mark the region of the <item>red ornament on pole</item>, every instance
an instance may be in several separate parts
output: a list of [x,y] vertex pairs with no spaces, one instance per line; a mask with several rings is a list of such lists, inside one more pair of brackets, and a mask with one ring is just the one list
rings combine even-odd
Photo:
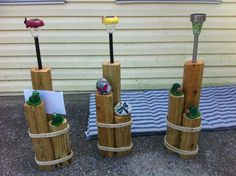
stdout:
[[44,26],[44,22],[42,20],[38,19],[29,19],[28,21],[26,17],[24,22],[26,26],[26,28],[30,28],[28,27],[32,28],[36,28]]
[[26,16],[24,22],[26,26],[26,28],[29,28],[32,35],[34,37],[35,45],[36,52],[38,65],[38,69],[41,70],[43,68],[42,65],[40,50],[39,44],[39,40],[38,38],[40,34],[41,28],[43,25],[44,27],[44,22],[42,20],[38,19],[31,19],[27,20]]

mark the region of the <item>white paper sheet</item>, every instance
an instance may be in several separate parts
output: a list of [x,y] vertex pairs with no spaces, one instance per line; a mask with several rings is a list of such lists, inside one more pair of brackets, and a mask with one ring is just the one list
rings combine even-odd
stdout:
[[[40,94],[40,99],[44,101],[46,112],[49,114],[57,113],[58,114],[66,115],[66,113],[64,101],[63,92],[48,91],[44,90],[37,90]],[[24,89],[24,93],[25,103],[28,100],[34,90],[28,89]]]

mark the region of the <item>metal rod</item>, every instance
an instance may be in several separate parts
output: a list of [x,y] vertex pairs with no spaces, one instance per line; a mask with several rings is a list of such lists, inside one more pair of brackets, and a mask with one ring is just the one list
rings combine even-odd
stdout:
[[38,68],[40,71],[42,68],[42,64],[40,52],[39,42],[38,37],[34,37],[35,45],[36,52],[37,56]]
[[197,59],[197,55],[198,45],[198,35],[194,35],[194,39],[193,52],[192,63],[196,63]]
[[113,34],[111,33],[109,33],[109,39],[110,53],[110,63],[114,63],[114,59],[113,48]]

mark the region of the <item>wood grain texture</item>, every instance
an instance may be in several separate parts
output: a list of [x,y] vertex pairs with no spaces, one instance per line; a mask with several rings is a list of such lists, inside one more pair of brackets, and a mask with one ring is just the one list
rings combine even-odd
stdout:
[[204,62],[198,59],[196,63],[192,63],[192,61],[189,61],[185,62],[184,67],[183,86],[183,91],[185,96],[184,105],[184,111],[190,107],[191,106],[199,107],[200,95],[201,91],[202,83],[203,76]]
[[[108,95],[101,95],[97,93],[96,96],[96,118],[97,122],[101,123],[114,124],[113,107],[113,95],[112,93]],[[111,147],[115,147],[115,138],[114,129],[110,128],[108,128],[98,127],[98,141],[99,145],[104,146]],[[111,157],[114,155],[114,152],[110,152],[99,150],[99,151],[102,156],[106,156]]]
[[[192,151],[196,150],[197,144],[198,146],[199,136],[199,132],[181,132],[180,149],[183,150]],[[183,118],[183,122],[182,126],[187,127],[199,127],[201,124],[201,116],[193,120],[186,117],[184,113]],[[181,155],[179,156],[183,159],[192,159],[196,156],[194,155]]]
[[32,68],[31,71],[32,86],[34,90],[51,90],[52,92],[53,88],[52,86],[51,69],[49,68],[44,68],[40,70],[39,70],[36,68]]
[[[182,118],[184,102],[184,95],[182,96],[173,96],[170,92],[169,94],[169,98],[168,111],[168,115],[167,117],[169,122],[170,122],[173,124],[181,126],[182,124]],[[179,149],[180,137],[181,132],[170,127],[167,127],[167,132],[166,139],[169,144]]]
[[[115,147],[119,148],[120,147],[125,147],[130,146],[132,141],[131,134],[131,126],[132,125],[120,128],[115,128]],[[131,120],[131,113],[130,115],[124,116],[119,116],[115,115],[115,123],[117,124],[127,122]],[[130,151],[116,152],[116,156],[121,157],[126,156],[130,154],[132,150],[128,150]]]
[[107,61],[108,62],[103,62],[102,68],[103,72],[103,77],[106,78],[111,85],[113,94],[113,107],[118,103],[121,101],[120,92],[121,94],[121,79],[120,62],[116,61],[113,63],[111,63]]
[[[66,133],[55,137],[53,137],[51,138],[52,146],[53,146],[54,156],[55,159],[59,159],[66,156],[70,155],[71,151],[71,145],[69,137],[69,132]],[[52,125],[52,121],[49,122],[49,126],[50,132],[54,132],[59,131],[65,129],[68,125],[67,119],[64,119],[63,123],[59,126],[54,126]],[[67,166],[69,163],[70,165],[70,160],[68,160],[62,163],[60,163],[56,166],[60,167]]]
[[[24,105],[25,115],[28,123],[29,129],[30,132],[34,134],[47,133],[49,132],[48,124],[47,120],[47,116],[44,108],[44,104],[43,101],[40,105],[36,106],[32,106],[25,104]],[[35,153],[37,160],[42,161],[47,161],[54,160],[53,149],[50,138],[48,138],[36,139],[32,138],[32,142]],[[54,169],[56,167],[53,165],[49,166],[39,166],[39,169],[44,170],[50,171]]]

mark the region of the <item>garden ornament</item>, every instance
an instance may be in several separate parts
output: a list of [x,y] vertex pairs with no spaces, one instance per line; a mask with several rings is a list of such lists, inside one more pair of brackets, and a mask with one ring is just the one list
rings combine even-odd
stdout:
[[111,93],[111,86],[107,80],[108,79],[102,78],[100,78],[97,82],[96,84],[97,92],[102,95],[107,95]]
[[26,26],[26,28],[29,28],[31,33],[34,38],[35,43],[36,55],[37,55],[38,69],[41,70],[42,68],[42,64],[40,51],[39,42],[39,38],[38,40],[41,30],[42,26],[44,26],[44,22],[42,20],[38,19],[29,19],[29,21],[26,17],[24,21],[24,22]]
[[197,59],[198,42],[198,40],[202,27],[203,22],[206,20],[206,14],[196,13],[198,14],[191,14],[190,19],[191,23],[192,21],[192,26],[194,37],[193,56],[192,59],[193,64],[194,63],[196,63]]
[[119,18],[116,16],[106,16],[102,17],[102,23],[106,25],[107,32],[109,33],[109,40],[110,56],[110,63],[114,63],[114,59],[113,46],[113,33],[115,29],[115,25],[119,23]]
[[131,114],[132,110],[132,109],[131,105],[126,102],[120,102],[114,107],[114,111],[116,115],[121,116],[125,116]]
[[41,100],[39,94],[39,92],[35,91],[33,91],[32,96],[31,95],[26,103],[29,105],[36,106],[37,106],[41,104]]
[[52,125],[55,126],[59,126],[63,123],[64,119],[63,115],[58,114],[54,113],[52,116]]
[[190,106],[185,112],[186,116],[191,119],[194,119],[200,116],[201,114],[199,110],[197,110],[199,109],[193,106]]
[[172,95],[177,96],[182,96],[183,94],[183,92],[180,84],[178,83],[174,83],[172,86],[171,90],[170,91]]

